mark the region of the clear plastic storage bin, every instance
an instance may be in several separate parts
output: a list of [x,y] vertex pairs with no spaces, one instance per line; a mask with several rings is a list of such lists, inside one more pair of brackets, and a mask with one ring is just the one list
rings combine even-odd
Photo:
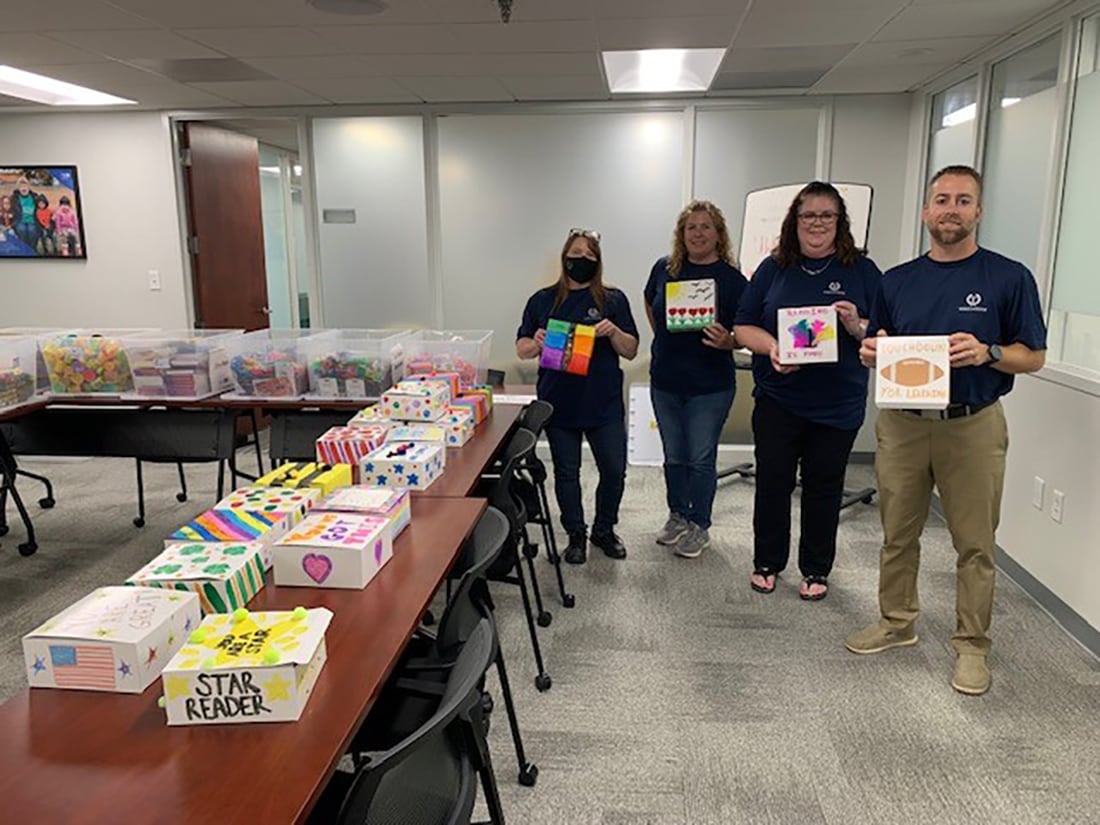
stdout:
[[51,393],[55,395],[101,395],[120,396],[133,391],[134,385],[130,366],[123,341],[127,338],[155,331],[144,329],[89,330],[84,329],[45,335],[38,340],[49,379]]
[[309,354],[309,396],[317,398],[341,398],[376,399],[403,377],[405,360],[404,345],[408,332],[397,330],[333,330],[331,338],[318,338],[305,343]]
[[411,333],[405,345],[405,371],[408,376],[433,372],[454,372],[458,374],[463,388],[486,383],[492,342],[492,330],[421,330]]
[[229,343],[230,369],[235,388],[234,395],[261,398],[297,398],[306,395],[309,389],[308,360],[314,346],[324,346],[323,340],[334,336],[335,332],[316,330],[276,330],[267,329],[246,333]]
[[70,330],[58,327],[7,327],[0,329],[0,339],[16,337],[17,338],[30,338],[35,340],[36,379],[37,392],[46,393],[50,391],[50,379],[42,355],[39,342],[43,336],[61,334]]
[[34,336],[21,337],[2,335],[0,339],[0,410],[11,408],[27,402],[37,393],[37,340]]
[[244,336],[243,330],[204,330],[173,330],[144,333],[123,339],[133,378],[133,392],[126,394],[142,398],[196,400],[232,390],[234,385],[230,367],[230,347],[234,339]]

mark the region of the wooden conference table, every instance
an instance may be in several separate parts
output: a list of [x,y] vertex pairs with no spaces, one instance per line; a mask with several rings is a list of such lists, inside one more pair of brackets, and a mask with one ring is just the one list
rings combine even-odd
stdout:
[[303,821],[320,794],[461,547],[487,505],[483,499],[418,497],[412,501],[412,522],[395,543],[393,557],[363,591],[265,586],[249,607],[256,610],[291,609],[299,605],[328,607],[335,614],[326,635],[328,659],[299,722],[285,723],[168,727],[157,702],[160,680],[140,695],[42,689],[25,691],[0,707],[0,807],[7,822],[62,823],[259,823],[274,825]]

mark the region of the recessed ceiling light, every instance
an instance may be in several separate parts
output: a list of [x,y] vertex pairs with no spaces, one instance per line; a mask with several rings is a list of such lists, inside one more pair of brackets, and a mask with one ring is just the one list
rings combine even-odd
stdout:
[[646,93],[707,91],[725,53],[725,49],[650,49],[652,50],[602,52],[611,93]]
[[379,14],[387,10],[389,6],[385,0],[307,0],[307,4],[321,11],[337,14],[350,15],[368,15]]
[[0,65],[0,94],[55,106],[91,106],[136,104],[136,101],[119,97],[45,76],[29,72],[5,65]]

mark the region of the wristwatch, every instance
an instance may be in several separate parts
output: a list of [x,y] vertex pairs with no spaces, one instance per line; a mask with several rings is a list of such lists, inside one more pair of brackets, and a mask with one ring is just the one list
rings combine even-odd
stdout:
[[988,346],[989,363],[994,364],[998,362],[1002,359],[1002,351],[1000,345],[993,343]]

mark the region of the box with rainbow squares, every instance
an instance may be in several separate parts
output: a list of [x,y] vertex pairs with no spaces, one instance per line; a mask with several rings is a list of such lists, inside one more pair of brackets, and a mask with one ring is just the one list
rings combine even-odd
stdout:
[[226,613],[246,605],[264,587],[264,566],[262,548],[257,543],[217,544],[192,543],[172,545],[127,579],[126,584],[195,592],[199,596],[203,614]]
[[240,608],[232,613],[207,616],[163,670],[163,695],[158,703],[165,709],[169,726],[294,721],[300,718],[326,660],[325,634],[333,614],[327,608],[296,608],[292,611],[251,612]]
[[141,693],[154,681],[171,658],[201,621],[200,601],[196,594],[143,587],[111,586],[97,589],[23,637],[23,650],[28,681],[32,688],[42,687],[128,693]]

